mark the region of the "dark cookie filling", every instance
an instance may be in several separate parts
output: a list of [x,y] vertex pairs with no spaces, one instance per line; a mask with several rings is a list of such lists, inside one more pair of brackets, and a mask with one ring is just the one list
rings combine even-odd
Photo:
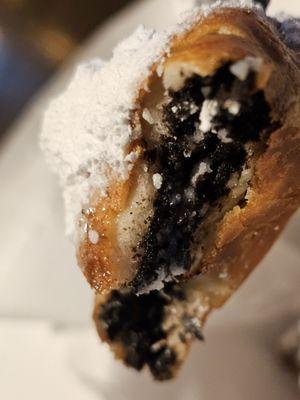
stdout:
[[[140,259],[138,272],[132,283],[134,291],[141,292],[157,282],[172,281],[189,270],[194,262],[191,250],[196,232],[207,215],[231,190],[226,186],[233,173],[240,174],[247,158],[245,144],[258,141],[270,126],[270,110],[262,91],[255,92],[255,73],[250,71],[246,80],[239,80],[230,70],[230,65],[225,65],[217,71],[215,75],[204,78],[194,76],[188,79],[181,91],[169,93],[170,99],[163,112],[167,132],[155,148],[148,147],[147,157],[162,178],[162,185],[154,202],[154,214],[149,229],[139,245]],[[199,130],[201,119],[210,118],[205,133]],[[215,107],[213,115],[202,115],[205,107]]]
[[[154,291],[146,295],[137,296],[133,293],[127,290],[121,291],[113,291],[110,295],[108,300],[101,308],[99,317],[103,323],[110,341],[121,342],[126,353],[125,362],[136,369],[141,370],[144,365],[147,364],[155,378],[161,380],[169,379],[173,376],[172,367],[175,365],[177,356],[174,350],[167,346],[167,333],[163,330],[162,326],[165,316],[165,307],[171,304],[174,299],[181,301],[185,299],[183,291],[178,285],[169,284],[161,291]],[[184,314],[182,322],[185,326],[185,332],[190,334],[199,339],[202,338],[200,330],[193,323],[192,318]],[[184,340],[184,333],[181,339]]]
[[[125,352],[127,364],[139,370],[147,364],[156,379],[167,379],[173,376],[178,355],[175,348],[170,348],[168,340],[171,331],[166,330],[164,323],[168,317],[171,305],[177,304],[181,310],[185,310],[186,296],[183,286],[176,284],[176,277],[188,271],[194,262],[191,250],[196,235],[210,210],[214,210],[229,193],[228,182],[234,173],[240,174],[248,156],[245,145],[251,142],[260,142],[264,144],[269,132],[274,128],[271,124],[269,107],[262,91],[255,91],[255,73],[250,71],[246,80],[240,80],[230,72],[230,65],[225,65],[213,76],[204,78],[194,76],[187,80],[184,86],[179,92],[169,92],[170,100],[163,108],[163,117],[167,132],[162,136],[158,145],[146,143],[147,149],[146,156],[156,172],[162,176],[162,185],[158,190],[154,205],[154,214],[147,233],[139,245],[140,259],[139,270],[132,283],[132,289],[112,292],[105,304],[101,306],[99,317],[110,341],[120,344]],[[185,342],[187,336],[202,339],[201,331],[196,318],[183,311],[178,318],[177,324],[182,328],[175,331],[179,341]],[[217,112],[208,117],[209,128],[202,132],[199,127],[206,101],[217,101]],[[164,282],[164,289],[137,296],[135,292],[140,292],[157,283]],[[239,203],[241,207],[247,200],[242,196]]]

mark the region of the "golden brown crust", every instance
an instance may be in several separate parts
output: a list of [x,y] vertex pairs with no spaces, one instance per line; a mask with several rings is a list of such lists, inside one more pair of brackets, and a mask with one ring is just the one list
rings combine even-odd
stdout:
[[261,158],[257,162],[254,176],[251,182],[251,190],[246,208],[236,207],[228,213],[218,227],[213,245],[207,250],[200,267],[205,270],[211,270],[215,269],[230,272],[230,286],[235,290],[265,255],[299,205],[300,193],[300,185],[298,173],[300,166],[300,130],[296,128],[280,129],[270,137],[268,148]]
[[[99,293],[104,293],[119,285],[119,282],[124,282],[129,280],[134,273],[127,265],[117,240],[117,220],[120,213],[126,208],[135,185],[138,171],[136,166],[131,172],[129,179],[121,182],[118,178],[112,179],[113,184],[110,187],[106,196],[99,199],[97,196],[92,202],[88,212],[84,213],[84,223],[93,231],[102,233],[97,243],[93,243],[89,240],[89,236],[86,234],[79,244],[77,255],[78,262],[86,278],[91,286]],[[130,150],[141,152],[140,148],[136,142]]]
[[[87,235],[80,243],[77,254],[77,258],[80,266],[90,285],[98,292],[104,292],[117,284],[117,282],[124,280],[122,276],[122,256],[119,250],[116,239],[117,235],[116,228],[116,218],[123,208],[129,193],[129,180],[125,182],[119,182],[113,185],[106,196],[100,199],[97,203],[93,212],[86,215],[86,221],[88,221],[89,229],[97,232],[101,232],[101,237],[98,243],[91,243]],[[123,270],[126,271],[125,265]]]

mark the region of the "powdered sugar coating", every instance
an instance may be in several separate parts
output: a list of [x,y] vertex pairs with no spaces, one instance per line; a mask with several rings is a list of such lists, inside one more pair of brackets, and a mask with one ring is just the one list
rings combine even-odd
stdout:
[[108,63],[97,60],[79,66],[67,90],[50,104],[45,117],[41,140],[42,146],[52,167],[59,175],[63,187],[67,213],[67,232],[71,233],[74,228],[74,219],[79,214],[82,207],[88,205],[92,191],[97,190],[103,197],[109,183],[108,170],[113,170],[119,179],[126,179],[133,163],[136,158],[134,154],[126,154],[126,145],[134,138],[130,123],[130,112],[136,107],[135,103],[140,85],[147,77],[150,69],[166,49],[167,39],[167,33],[159,34],[154,31],[140,27],[130,38],[118,45],[114,52],[112,60]]
[[135,138],[130,123],[131,111],[137,107],[136,101],[141,86],[148,76],[152,66],[163,58],[167,54],[171,38],[176,34],[183,33],[202,17],[207,15],[220,6],[229,7],[254,7],[252,0],[234,0],[222,1],[218,0],[210,6],[206,4],[186,12],[176,26],[161,32],[150,29],[139,27],[134,34],[117,46],[110,61],[106,63],[100,60],[94,60],[79,66],[65,92],[56,99],[51,102],[45,115],[41,138],[41,145],[52,168],[59,175],[64,194],[66,214],[67,233],[72,233],[74,229],[74,223],[82,208],[88,206],[92,194],[96,191],[100,196],[104,196],[110,181],[107,171],[114,171],[119,180],[126,179],[137,155],[132,153],[127,154],[126,149],[129,143]]

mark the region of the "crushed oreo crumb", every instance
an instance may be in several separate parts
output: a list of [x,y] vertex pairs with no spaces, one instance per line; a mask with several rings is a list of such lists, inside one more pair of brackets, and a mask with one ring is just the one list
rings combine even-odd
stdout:
[[[156,148],[149,148],[146,154],[147,161],[156,167],[156,172],[162,179],[154,204],[154,214],[148,230],[138,247],[139,269],[132,283],[133,290],[142,293],[150,287],[155,287],[155,282],[176,281],[177,277],[182,275],[191,268],[193,261],[191,250],[194,240],[194,236],[210,208],[216,207],[219,201],[230,192],[227,185],[232,174],[241,172],[247,156],[245,144],[251,141],[260,141],[260,136],[270,125],[270,110],[262,91],[255,91],[255,72],[250,69],[246,79],[240,80],[230,71],[231,65],[227,64],[220,68],[214,75],[203,78],[197,75],[187,79],[183,88],[177,92],[169,91],[170,102],[164,106],[164,120],[167,131]],[[233,114],[228,106],[228,99],[236,106]],[[205,126],[205,132],[200,130],[201,125]],[[201,118],[208,118],[204,122]],[[196,136],[201,140],[195,140]]]
[[[110,341],[121,345],[125,355],[125,362],[140,371],[146,364],[156,379],[163,380],[173,377],[178,358],[173,337],[171,346],[169,340],[170,334],[174,335],[174,327],[178,338],[178,343],[184,344],[193,338],[203,340],[200,322],[193,311],[186,312],[187,296],[184,288],[178,281],[181,275],[189,271],[194,260],[191,252],[195,234],[210,211],[222,204],[222,200],[231,190],[228,184],[233,176],[239,176],[247,160],[246,144],[260,141],[263,145],[274,126],[271,122],[270,110],[262,91],[255,91],[256,73],[250,69],[246,79],[241,80],[230,72],[230,63],[222,67],[212,76],[205,77],[193,76],[186,80],[184,87],[177,92],[169,92],[169,101],[164,107],[163,115],[166,132],[156,147],[146,143],[145,157],[151,170],[155,174],[156,197],[154,201],[154,213],[147,232],[137,247],[138,271],[131,284],[130,288],[114,291],[100,308],[99,317]],[[216,106],[213,111],[201,112],[205,100],[213,101]],[[175,326],[165,325],[172,309],[176,311]],[[204,127],[210,126],[207,132],[200,131],[201,118],[208,118]],[[247,204],[246,194],[236,201],[242,208]],[[162,288],[159,292],[156,287]]]
[[[163,324],[165,316],[165,307],[171,304],[175,299],[181,301],[185,301],[185,293],[179,285],[167,284],[163,291],[153,291],[149,294],[137,296],[133,292],[128,290],[118,291],[112,291],[107,300],[100,308],[99,317],[110,341],[121,343],[126,354],[125,361],[128,365],[138,370],[142,369],[144,365],[148,365],[154,377],[159,380],[164,380],[172,378],[174,372],[173,368],[177,360],[175,349],[169,347],[166,339],[168,334],[163,328]],[[199,323],[197,324],[195,318],[185,315],[182,322],[185,327],[186,333],[191,333],[194,337],[202,340],[202,336]]]

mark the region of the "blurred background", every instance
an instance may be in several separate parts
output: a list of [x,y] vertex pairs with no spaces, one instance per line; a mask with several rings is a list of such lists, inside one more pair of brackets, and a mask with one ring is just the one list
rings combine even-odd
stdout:
[[39,0],[0,0],[0,141],[10,125],[29,99],[49,78],[60,65],[73,53],[83,40],[93,32],[97,26],[119,9],[127,5],[131,0],[53,0],[49,1]]

